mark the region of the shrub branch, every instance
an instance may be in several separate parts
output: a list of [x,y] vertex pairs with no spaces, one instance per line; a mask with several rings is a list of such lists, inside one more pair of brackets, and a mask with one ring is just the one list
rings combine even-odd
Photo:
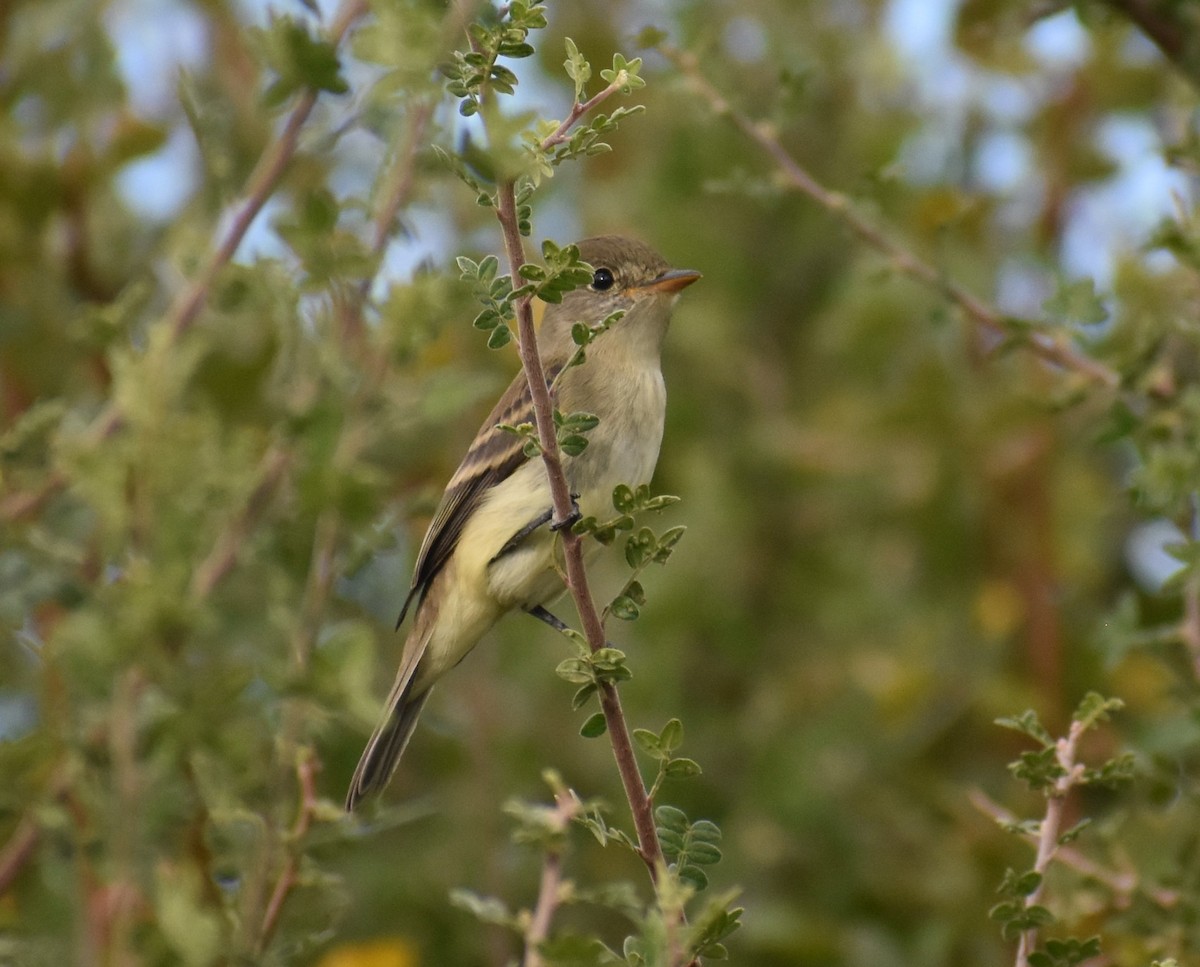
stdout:
[[[549,482],[556,522],[570,519],[574,506],[563,469],[553,421],[553,408],[537,344],[529,296],[517,301],[518,347],[523,369],[530,387],[538,439]],[[617,688],[610,682],[602,682],[599,687],[599,698],[615,758],[633,818],[640,853],[656,883],[663,858],[654,823],[652,805],[637,763],[629,730],[624,717]],[[606,646],[606,639],[599,611],[591,592],[583,558],[582,538],[566,527],[558,531],[562,542],[566,583],[576,606],[587,643],[593,654]],[[526,260],[517,219],[514,182],[507,181],[498,186],[497,212],[503,231],[505,249],[513,278],[520,278],[519,270]]]
[[922,259],[890,234],[879,227],[858,210],[847,196],[827,188],[796,160],[781,143],[772,125],[754,120],[734,108],[703,74],[697,56],[667,44],[661,44],[656,48],[682,72],[692,90],[718,115],[727,117],[738,129],[767,153],[790,186],[811,199],[842,222],[861,240],[887,257],[895,270],[931,288],[957,307],[982,331],[1005,340],[1018,339],[1040,358],[1084,377],[1089,381],[1110,389],[1118,388],[1121,379],[1115,371],[1078,351],[1067,343],[1040,332],[1032,331],[981,300],[938,268]]

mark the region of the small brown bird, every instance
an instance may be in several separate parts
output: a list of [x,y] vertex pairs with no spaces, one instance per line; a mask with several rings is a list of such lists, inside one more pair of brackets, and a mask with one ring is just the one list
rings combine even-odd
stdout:
[[[516,607],[553,621],[542,606],[562,592],[563,584],[555,563],[552,502],[543,460],[525,456],[522,439],[496,425],[533,423],[531,397],[524,373],[519,372],[481,427],[447,486],[419,552],[411,585],[400,614],[401,622],[415,599],[416,614],[384,712],[361,757],[347,794],[346,809],[353,810],[363,797],[386,786],[408,742],[433,684],[460,661],[503,615]],[[665,388],[660,365],[661,349],[673,307],[681,290],[701,277],[697,271],[675,269],[644,243],[612,234],[578,242],[581,258],[595,269],[591,284],[567,293],[560,304],[548,305],[537,341],[555,405],[562,413],[587,412],[600,418],[581,454],[562,457],[568,483],[583,516],[604,516],[611,507],[612,491],[621,482],[635,487],[650,481],[658,458],[665,418]],[[626,313],[588,346],[584,364],[563,368],[577,348],[570,333],[577,321],[594,327],[619,309]]]

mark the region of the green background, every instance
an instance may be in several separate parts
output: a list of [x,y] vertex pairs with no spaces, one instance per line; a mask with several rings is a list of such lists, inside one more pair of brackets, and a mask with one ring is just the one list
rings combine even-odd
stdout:
[[[647,106],[609,138],[614,150],[560,169],[534,199],[533,242],[620,230],[705,276],[681,298],[664,357],[670,412],[654,489],[683,499],[651,525],[689,528],[668,566],[648,573],[642,618],[609,626],[635,674],[621,692],[632,726],[657,729],[677,715],[702,777],[666,786],[664,799],[723,827],[725,860],[709,870],[714,890],[740,887],[745,926],[728,941],[733,962],[757,965],[1004,965],[1015,955],[987,914],[1005,868],[1028,869],[1033,851],[975,806],[980,794],[1025,819],[1045,809],[1005,768],[1030,743],[993,722],[1032,707],[1057,735],[1087,690],[1120,696],[1128,707],[1084,746],[1089,763],[1132,749],[1139,773],[1131,785],[1072,798],[1069,817],[1095,819],[1075,848],[1131,880],[1125,893],[1058,865],[1047,897],[1064,933],[1102,935],[1109,964],[1200,958],[1196,673],[1178,630],[1188,586],[1134,582],[1127,556],[1138,525],[1165,518],[1188,532],[1200,468],[1193,184],[1199,24],[1187,4],[1150,4],[1179,41],[1169,62],[1117,3],[965,2],[936,40],[936,5],[768,0],[613,3],[553,2],[509,111],[561,119],[572,94],[561,67],[567,35],[599,69],[644,52],[646,88],[616,102]],[[381,0],[341,47],[341,72],[296,30],[317,23],[299,2],[264,11],[228,2],[28,0],[0,8],[0,793],[0,861],[37,831],[0,897],[0,964],[506,964],[520,946],[447,900],[456,887],[532,904],[539,856],[510,842],[506,800],[545,797],[544,768],[626,816],[607,741],[580,739],[569,687],[553,673],[569,646],[535,621],[511,616],[438,689],[385,801],[354,823],[336,809],[400,652],[392,626],[427,517],[485,411],[518,367],[514,351],[490,352],[469,323],[477,308],[452,259],[502,252],[495,219],[430,151],[479,141],[433,70],[457,46],[471,5]],[[943,297],[852,236],[841,218],[790,190],[768,158],[635,35],[659,26],[743,113],[766,124],[798,162],[910,250],[990,304],[1083,347],[1122,377],[1116,393],[974,327]],[[173,302],[200,273],[304,85],[324,86],[284,177],[235,259],[215,276],[196,321],[172,336]],[[638,860],[576,831],[566,871],[583,885],[626,879],[648,891]],[[372,219],[396,157],[413,182],[383,255],[371,249]],[[314,754],[320,807],[297,842],[295,761]],[[620,947],[625,921],[584,904],[557,921]],[[273,937],[257,950],[264,908],[290,854],[298,876]],[[602,594],[620,586],[616,552],[594,574]],[[411,118],[433,111],[410,152]],[[158,50],[167,68],[137,66]]]

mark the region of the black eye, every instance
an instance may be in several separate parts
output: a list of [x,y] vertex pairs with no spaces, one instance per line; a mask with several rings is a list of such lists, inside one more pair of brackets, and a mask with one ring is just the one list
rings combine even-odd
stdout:
[[595,290],[602,291],[609,289],[614,285],[615,280],[611,269],[601,267],[595,271],[591,287]]

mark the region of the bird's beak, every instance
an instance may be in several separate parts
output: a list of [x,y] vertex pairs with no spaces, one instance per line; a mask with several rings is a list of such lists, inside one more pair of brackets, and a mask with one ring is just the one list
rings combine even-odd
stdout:
[[655,293],[665,293],[672,294],[677,293],[702,277],[699,271],[685,269],[674,269],[666,272],[656,278],[646,285],[639,287],[640,292]]

